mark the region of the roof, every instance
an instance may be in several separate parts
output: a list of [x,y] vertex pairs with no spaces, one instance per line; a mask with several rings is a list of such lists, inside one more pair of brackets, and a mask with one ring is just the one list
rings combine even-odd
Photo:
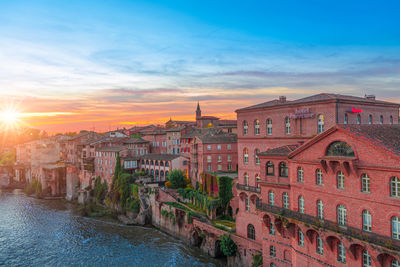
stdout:
[[177,132],[181,131],[185,129],[185,127],[181,126],[179,127],[172,127],[168,129],[164,130],[167,132]]
[[140,160],[140,157],[138,156],[129,156],[125,157],[121,157],[121,159],[125,161],[136,160]]
[[203,120],[209,120],[207,119],[212,120],[219,120],[219,118],[214,116],[202,116],[198,119]]
[[218,134],[208,133],[209,134],[199,135],[198,137],[203,144],[207,144],[224,143],[236,143],[237,141],[237,136],[236,134],[228,133],[222,133]]
[[296,145],[287,145],[275,148],[270,149],[266,151],[259,153],[258,152],[258,156],[287,156],[293,151],[299,147],[301,145],[294,144]]
[[357,136],[362,137],[370,142],[376,146],[382,148],[387,151],[391,152],[397,155],[400,155],[400,125],[340,125],[338,127],[356,135]]
[[145,140],[142,138],[137,138],[133,139],[131,138],[123,142],[126,144],[138,144],[145,143],[149,143],[149,141]]
[[360,97],[344,95],[339,94],[327,93],[318,94],[311,96],[291,101],[280,101],[276,99],[274,100],[247,107],[236,110],[236,112],[261,108],[265,108],[270,107],[286,105],[293,105],[300,104],[317,102],[334,101],[338,101],[340,100],[345,101],[362,102],[364,103],[375,104],[392,105],[400,107],[400,104],[389,102],[374,99],[370,99],[365,97]]
[[218,125],[221,126],[237,126],[237,120],[219,120]]
[[102,152],[119,152],[128,148],[121,146],[112,146],[110,147],[102,147],[97,149],[97,151]]
[[182,155],[165,154],[158,154],[150,153],[152,154],[148,154],[141,156],[142,159],[157,160],[165,160],[169,161],[177,158],[181,156]]

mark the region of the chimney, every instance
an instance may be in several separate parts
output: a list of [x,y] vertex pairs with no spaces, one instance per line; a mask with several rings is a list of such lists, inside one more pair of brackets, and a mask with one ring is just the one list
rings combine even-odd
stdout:
[[376,96],[375,98],[375,95],[369,95],[365,94],[365,98],[371,100],[375,100]]
[[279,102],[286,102],[286,96],[279,96]]

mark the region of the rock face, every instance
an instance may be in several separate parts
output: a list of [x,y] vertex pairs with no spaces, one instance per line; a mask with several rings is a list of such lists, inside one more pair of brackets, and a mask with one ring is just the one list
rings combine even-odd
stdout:
[[151,224],[152,220],[152,214],[150,205],[149,201],[150,202],[145,193],[147,192],[147,189],[141,189],[139,193],[139,198],[141,205],[140,211],[135,220],[135,224],[142,225],[144,225]]

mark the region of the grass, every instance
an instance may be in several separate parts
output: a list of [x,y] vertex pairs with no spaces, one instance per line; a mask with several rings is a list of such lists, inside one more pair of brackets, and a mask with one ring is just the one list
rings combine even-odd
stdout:
[[227,231],[232,233],[235,232],[236,226],[234,222],[225,220],[219,220],[217,219],[212,221],[213,226],[221,230]]

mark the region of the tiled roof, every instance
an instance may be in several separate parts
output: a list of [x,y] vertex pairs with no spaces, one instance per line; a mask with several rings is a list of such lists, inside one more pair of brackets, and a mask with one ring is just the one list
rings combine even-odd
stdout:
[[276,99],[271,101],[266,102],[236,110],[237,111],[251,110],[254,109],[270,107],[281,105],[291,105],[308,103],[324,101],[332,100],[336,100],[351,101],[368,103],[373,104],[373,103],[380,104],[392,105],[396,105],[400,107],[400,104],[383,101],[372,99],[365,98],[361,97],[351,96],[338,94],[328,93],[319,94],[303,98],[291,101],[280,101]]
[[203,144],[207,144],[226,143],[236,143],[237,141],[237,136],[236,134],[228,133],[222,133],[218,134],[208,133],[209,134],[199,135],[198,137]]
[[128,148],[121,146],[112,146],[110,147],[102,147],[97,149],[97,151],[102,152],[119,152]]
[[236,126],[237,124],[237,120],[219,120],[218,123],[219,126],[232,126],[230,125]]
[[165,154],[158,154],[150,153],[152,154],[148,154],[141,156],[142,159],[157,160],[165,160],[169,161],[177,158],[181,156],[182,155]]
[[371,142],[373,144],[397,155],[400,155],[400,125],[341,125],[337,126],[348,131]]
[[126,144],[136,144],[145,143],[149,143],[149,141],[145,140],[142,138],[137,138],[133,139],[131,138],[123,142]]
[[182,126],[179,127],[172,127],[165,130],[167,132],[178,132],[186,128]]
[[299,147],[299,145],[285,145],[287,146],[276,147],[278,148],[273,148],[263,152],[259,153],[258,152],[258,156],[286,156]]
[[214,116],[203,116],[199,118],[202,120],[208,120],[206,119],[215,120],[219,120],[219,118]]

